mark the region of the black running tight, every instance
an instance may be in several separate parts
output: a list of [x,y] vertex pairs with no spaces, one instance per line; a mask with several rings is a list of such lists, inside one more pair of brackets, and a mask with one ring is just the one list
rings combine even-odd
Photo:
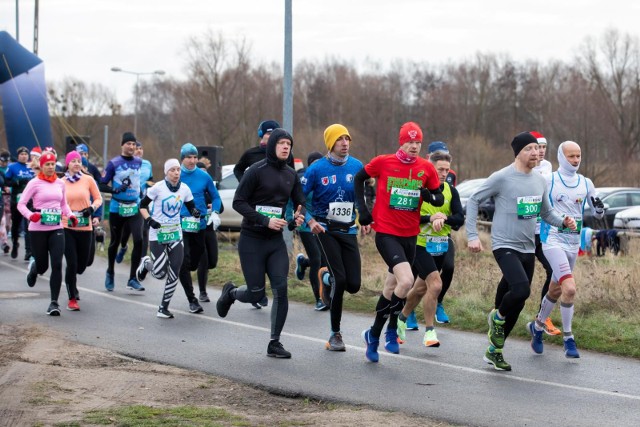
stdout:
[[49,260],[51,264],[50,283],[51,301],[57,301],[60,293],[62,278],[62,260],[65,249],[65,241],[64,230],[61,228],[49,231],[31,231],[29,234],[32,244],[32,254],[35,260],[36,268],[38,275],[42,275],[49,269]]
[[72,230],[65,227],[64,232],[65,239],[64,252],[66,262],[65,277],[65,282],[69,299],[75,298],[77,291],[77,275],[83,273],[86,269],[91,251],[91,246],[94,235],[92,230],[86,231]]
[[129,280],[136,277],[135,273],[140,261],[142,252],[142,227],[143,221],[142,216],[138,213],[129,217],[122,217],[117,213],[111,212],[109,217],[110,231],[110,241],[108,249],[108,272],[114,274],[115,258],[120,246],[124,226],[128,223],[133,241],[133,247],[131,255],[131,263]]
[[218,260],[218,247],[216,231],[214,230],[212,225],[208,225],[205,230],[205,253],[201,256],[197,272],[197,276],[200,293],[206,293],[206,288],[209,270],[216,268]]

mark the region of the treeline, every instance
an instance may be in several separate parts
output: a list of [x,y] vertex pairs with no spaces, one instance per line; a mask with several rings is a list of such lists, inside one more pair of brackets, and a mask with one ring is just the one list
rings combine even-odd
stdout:
[[[471,60],[441,65],[425,63],[397,62],[387,66],[371,63],[358,67],[345,59],[329,58],[322,62],[300,62],[294,70],[294,153],[305,161],[309,151],[324,151],[322,132],[327,125],[337,122],[346,124],[353,138],[352,154],[366,162],[375,155],[396,151],[398,126],[410,119],[421,124],[427,141],[440,140],[447,142],[454,157],[453,166],[462,178],[485,176],[513,159],[508,143],[517,132],[537,129],[550,140],[549,160],[556,164],[556,148],[563,140],[574,140],[583,147],[581,172],[593,178],[596,185],[640,185],[640,168],[637,164],[640,151],[640,64],[638,40],[611,29],[596,39],[588,39],[574,57],[561,62],[515,61],[506,56],[479,54]],[[162,79],[143,80],[138,89],[138,136],[145,144],[145,154],[156,166],[177,153],[185,140],[200,145],[224,146],[224,163],[234,163],[245,149],[257,143],[256,128],[261,120],[269,118],[282,119],[282,71],[278,65],[253,63],[247,43],[230,43],[221,34],[208,33],[188,41],[185,51],[186,80]],[[63,146],[63,136],[72,132],[91,136],[96,156],[101,156],[104,124],[111,126],[110,156],[119,152],[119,135],[133,127],[132,105],[124,109],[105,86],[70,79],[50,85],[52,121],[59,146]]]

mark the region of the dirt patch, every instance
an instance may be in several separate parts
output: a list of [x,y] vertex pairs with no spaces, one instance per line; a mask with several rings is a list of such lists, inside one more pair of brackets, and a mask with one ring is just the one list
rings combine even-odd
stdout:
[[3,426],[43,425],[48,426],[65,423],[87,424],[82,421],[87,411],[136,405],[146,405],[154,407],[167,407],[189,405],[205,408],[221,408],[244,419],[247,424],[268,426],[279,425],[293,426],[298,425],[367,426],[400,425],[443,426],[448,424],[391,412],[376,411],[369,408],[278,396],[265,391],[207,374],[138,360],[105,350],[68,341],[56,333],[39,326],[0,325],[0,419]]

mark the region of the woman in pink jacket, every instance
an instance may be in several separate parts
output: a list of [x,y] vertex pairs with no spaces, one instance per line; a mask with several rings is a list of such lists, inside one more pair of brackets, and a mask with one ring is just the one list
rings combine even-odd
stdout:
[[[55,175],[56,156],[53,152],[47,152],[40,157],[40,171],[37,176],[28,183],[18,204],[18,209],[23,216],[29,220],[29,228],[33,256],[30,262],[27,277],[27,284],[32,288],[35,284],[38,274],[43,274],[48,270],[50,257],[51,263],[50,285],[51,301],[46,313],[52,316],[60,316],[60,309],[57,301],[60,293],[62,276],[62,260],[65,242],[62,224],[62,214],[75,226],[78,221],[66,202],[64,182]],[[32,211],[26,206],[30,200],[34,206]]]

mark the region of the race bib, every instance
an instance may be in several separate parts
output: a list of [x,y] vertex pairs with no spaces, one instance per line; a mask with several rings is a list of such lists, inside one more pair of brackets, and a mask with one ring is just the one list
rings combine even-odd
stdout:
[[126,204],[120,203],[118,207],[118,214],[122,217],[130,217],[136,215],[138,212],[138,206],[136,203],[130,204]]
[[41,209],[41,217],[40,224],[45,225],[52,226],[59,225],[61,221],[61,209]]
[[181,224],[183,232],[196,233],[200,231],[200,219],[194,218],[196,217],[190,216],[192,217],[182,217],[181,220]]
[[281,218],[282,216],[282,208],[277,207],[265,206],[256,206],[256,210],[257,212],[270,218]]
[[517,213],[518,219],[527,219],[536,218],[540,214],[541,210],[542,200],[542,196],[526,196],[522,197],[517,197]]
[[426,241],[426,248],[427,252],[433,256],[438,256],[442,255],[448,251],[448,236],[427,236]]
[[576,230],[572,230],[569,228],[564,226],[564,225],[558,228],[558,232],[564,234],[580,234],[582,229],[582,225],[583,221],[582,216],[575,216],[574,219],[576,223]]
[[158,230],[157,235],[157,239],[158,243],[163,244],[169,244],[180,240],[181,235],[180,232],[180,224],[172,224],[170,225],[162,225]]
[[401,189],[403,188],[391,187],[390,204],[391,209],[399,210],[416,211],[418,207],[419,203],[420,195],[420,190]]
[[[76,227],[81,227],[88,226],[89,224],[90,217],[84,217],[81,212],[76,212],[75,210],[73,213],[76,217],[78,222]],[[72,221],[68,220],[68,225],[69,227],[73,227]]]
[[347,223],[351,222],[353,211],[353,202],[331,202],[329,205],[329,211],[327,216],[327,220],[328,219],[340,222]]

